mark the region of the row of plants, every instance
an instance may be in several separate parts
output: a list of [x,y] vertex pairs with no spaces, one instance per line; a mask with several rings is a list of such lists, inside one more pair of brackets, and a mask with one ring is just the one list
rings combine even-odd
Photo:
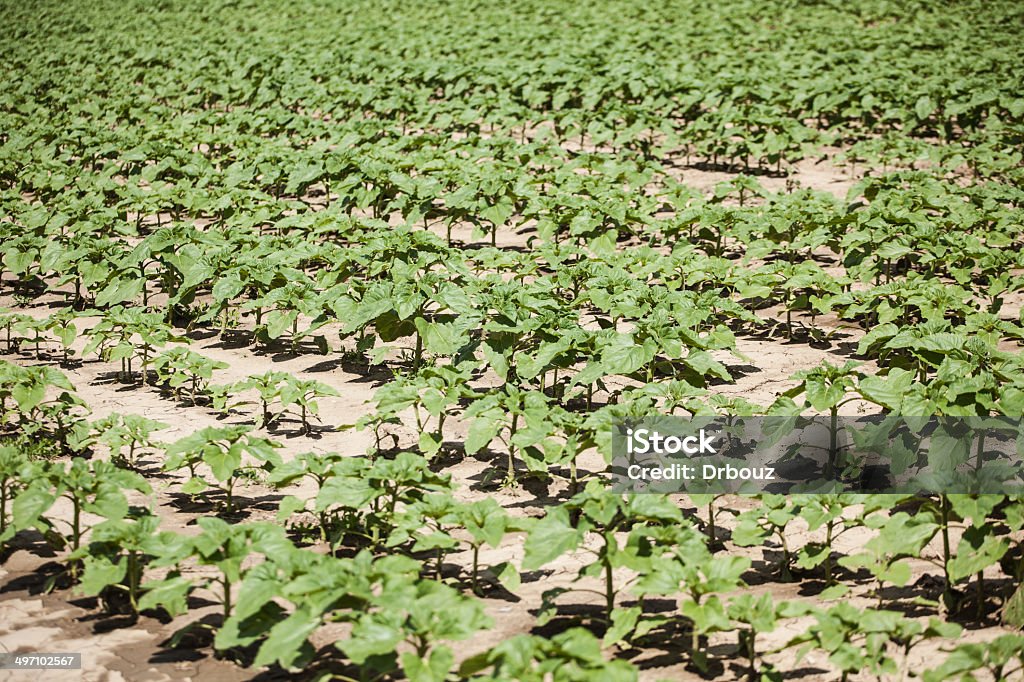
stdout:
[[[24,288],[41,279],[62,290],[77,306],[90,302],[102,307],[160,297],[162,306],[189,305],[198,290],[217,287],[214,297],[218,303],[246,293],[255,316],[280,306],[270,290],[291,285],[293,297],[309,287],[322,291],[322,283],[303,275],[335,263],[361,269],[373,248],[429,250],[441,254],[459,254],[430,241],[406,237],[413,245],[389,244],[387,218],[398,215],[410,230],[447,231],[447,245],[452,246],[452,228],[467,225],[489,232],[492,241],[533,224],[536,246],[586,246],[581,256],[608,256],[620,241],[657,247],[692,243],[706,256],[720,257],[740,251],[751,259],[805,260],[827,246],[845,266],[854,280],[889,281],[903,273],[948,277],[984,296],[1008,266],[1019,265],[1017,252],[1007,248],[1018,242],[1020,191],[1012,184],[977,181],[964,188],[962,179],[934,170],[902,170],[866,178],[852,188],[844,205],[831,194],[807,189],[769,194],[754,177],[739,175],[705,195],[670,174],[625,162],[606,160],[597,171],[580,162],[552,163],[557,175],[511,179],[519,193],[505,205],[491,196],[458,198],[469,190],[458,180],[446,192],[439,181],[418,178],[431,189],[395,188],[372,212],[382,220],[362,216],[368,206],[290,209],[255,220],[248,214],[197,230],[191,220],[211,220],[205,213],[168,222],[167,229],[122,232],[80,221],[71,228],[58,208],[23,202],[10,205],[4,223],[3,269],[22,280]],[[490,270],[491,253],[477,247],[466,257],[486,259],[479,267]],[[291,318],[265,322],[287,330]],[[220,306],[209,313],[212,319],[227,312]],[[522,163],[512,162],[524,174]]]
[[[399,668],[412,680],[446,679],[456,662],[447,642],[468,638],[491,622],[471,593],[519,585],[519,573],[513,565],[480,566],[480,547],[499,547],[511,536],[526,534],[522,569],[533,570],[574,552],[584,558],[573,584],[547,591],[537,625],[557,615],[556,599],[601,585],[602,606],[578,623],[605,633],[599,642],[587,629],[568,630],[552,640],[526,635],[460,662],[460,675],[473,675],[492,668],[506,680],[536,667],[541,674],[557,663],[633,678],[636,672],[622,660],[607,664],[601,649],[667,645],[676,624],[690,634],[689,661],[704,671],[714,658],[707,649],[708,637],[732,632],[751,675],[774,677],[771,657],[788,649],[824,651],[842,677],[865,668],[876,674],[905,673],[913,648],[932,638],[957,638],[961,626],[933,618],[926,623],[883,607],[883,585],[904,585],[911,574],[907,561],[926,556],[931,539],[961,530],[956,552],[937,558],[957,599],[968,593],[952,586],[976,576],[979,611],[984,605],[981,577],[994,564],[1019,575],[1023,551],[1003,530],[1019,531],[1024,514],[1019,503],[1002,496],[949,496],[947,510],[928,500],[916,514],[888,513],[895,504],[890,496],[840,495],[764,496],[761,507],[739,514],[730,540],[738,546],[761,545],[770,535],[782,540],[781,576],[822,574],[827,589],[819,598],[829,602],[847,591],[832,571],[867,568],[877,582],[878,608],[859,609],[844,600],[820,607],[802,600],[782,601],[745,591],[750,558],[715,553],[715,543],[666,495],[615,495],[596,482],[539,519],[513,518],[490,498],[470,503],[456,501],[449,477],[431,473],[422,457],[406,451],[392,460],[310,454],[272,466],[268,484],[281,486],[310,475],[320,490],[314,499],[285,498],[279,516],[290,521],[292,540],[280,525],[258,522],[230,524],[212,515],[198,518],[199,534],[182,535],[163,530],[151,510],[151,488],[141,476],[99,460],[45,461],[9,444],[2,451],[5,544],[17,543],[16,532],[39,528],[52,546],[65,550],[65,573],[52,575],[49,584],[99,598],[113,612],[185,614],[194,592],[215,597],[221,619],[190,621],[175,639],[196,628],[216,630],[215,648],[229,652],[257,645],[252,664],[302,668],[318,656],[308,639],[324,623],[351,622],[351,632],[335,646],[364,673],[390,674]],[[1024,650],[1023,638],[1007,635],[988,647],[962,645],[924,679],[987,669],[1001,679],[1019,669]],[[168,448],[167,468],[175,469],[174,454],[201,448],[211,472],[231,466],[228,429],[202,431]],[[876,531],[860,553],[832,559],[839,536],[859,527]],[[791,618],[810,624],[780,647],[765,650],[757,644]],[[797,547],[786,545],[787,525],[800,519],[823,539]],[[473,553],[471,575],[443,573],[444,556],[461,550]],[[676,612],[644,609],[644,600],[676,598]],[[332,551],[324,555],[302,548],[319,530]],[[72,522],[49,512],[58,498],[72,504]],[[241,435],[242,452],[259,457],[257,441]],[[319,519],[305,536],[298,511]],[[341,546],[357,553],[348,558],[336,558]],[[583,647],[576,649],[557,645],[565,639]]]
[[[937,138],[948,143],[980,131],[991,137],[1019,125],[1024,109],[1014,85],[1019,78],[1018,9],[1012,2],[986,6],[984,22],[967,8],[922,12],[920,3],[888,2],[862,8],[828,7],[810,14],[785,3],[743,3],[721,10],[681,1],[642,14],[624,2],[605,7],[534,3],[491,9],[485,22],[461,5],[451,8],[398,8],[388,24],[369,11],[325,11],[316,27],[304,26],[297,17],[264,27],[272,8],[261,3],[245,21],[260,29],[245,39],[204,27],[188,45],[172,40],[186,20],[174,11],[152,22],[129,16],[117,21],[120,59],[110,59],[83,39],[58,41],[56,27],[77,21],[111,36],[110,7],[91,8],[66,19],[51,5],[10,17],[21,28],[1,45],[12,67],[2,110],[5,130],[18,130],[11,165],[31,161],[37,172],[18,174],[43,192],[75,176],[60,171],[69,158],[102,179],[108,165],[122,173],[140,173],[150,163],[193,184],[209,168],[228,189],[259,183],[270,196],[311,183],[345,187],[344,168],[354,160],[333,145],[359,133],[405,140],[426,134],[446,136],[453,132],[512,141],[546,135],[566,144],[580,139],[616,151],[656,158],[680,139],[710,161],[773,165],[805,155],[807,144],[823,136],[860,140],[893,130],[912,140]],[[159,192],[182,207],[191,203],[183,187],[173,182]],[[60,80],[60,69],[72,64],[91,75],[73,83]],[[387,25],[402,26],[403,41],[390,42],[379,37]],[[628,17],[635,30],[623,37],[613,17]],[[205,10],[211,17],[230,14],[231,6],[219,4]],[[275,47],[283,36],[291,42],[287,58]],[[564,34],[538,26],[572,25]],[[899,20],[903,31],[876,30]],[[50,93],[35,87],[48,82],[61,84]],[[199,202],[217,207],[213,191]],[[145,184],[122,191],[150,194]],[[49,133],[52,145],[31,144]],[[163,64],[158,74],[146,65]]]
[[[166,447],[162,469],[190,471],[180,492],[218,502],[225,513],[238,511],[232,497],[237,484],[259,476],[267,486],[286,487],[305,477],[314,481],[318,493],[311,499],[288,497],[280,504],[279,519],[292,522],[299,538],[326,542],[332,552],[350,546],[383,552],[404,550],[432,565],[434,575],[441,578],[446,554],[462,551],[472,552],[471,573],[459,582],[481,592],[479,553],[483,546],[499,547],[509,533],[526,532],[525,569],[536,569],[568,552],[592,553],[595,561],[581,567],[578,579],[603,579],[605,606],[601,620],[609,630],[605,645],[628,641],[668,626],[663,616],[643,613],[643,596],[658,593],[675,574],[695,601],[680,613],[694,622],[694,661],[701,665],[700,643],[697,622],[702,590],[686,565],[702,552],[704,570],[713,570],[718,592],[740,587],[750,560],[714,554],[723,525],[731,525],[731,542],[738,546],[759,546],[776,539],[783,548],[775,570],[780,580],[821,573],[830,599],[842,596],[849,588],[835,579],[835,570],[867,570],[875,581],[874,593],[882,607],[886,585],[904,586],[912,573],[908,560],[926,558],[942,571],[944,589],[933,605],[943,612],[959,613],[970,603],[982,619],[988,611],[984,571],[997,565],[1017,582],[1024,553],[1013,539],[1024,517],[1017,502],[1005,496],[950,495],[921,500],[880,495],[838,495],[760,496],[761,506],[739,515],[734,524],[722,524],[715,496],[691,496],[691,502],[706,508],[705,534],[685,522],[678,507],[662,496],[609,494],[597,480],[538,520],[512,518],[491,499],[469,504],[456,502],[449,477],[433,473],[422,455],[404,451],[393,459],[307,454],[282,463],[274,443],[241,426],[205,429]],[[69,550],[68,573],[73,581],[89,564],[81,549],[92,528],[139,512],[129,504],[125,492],[152,493],[149,484],[137,473],[75,456],[70,463],[33,460],[22,448],[6,447],[2,492],[4,539],[10,542],[16,530],[38,528],[49,542]],[[161,450],[151,435],[163,425],[135,416],[114,415],[78,431],[77,446],[83,449],[99,441],[108,446],[112,462],[134,459],[140,450]],[[862,392],[881,391],[886,380],[862,377],[849,366],[842,372],[810,372],[794,394],[827,399],[842,385],[841,397],[859,378]],[[9,395],[22,396],[41,384],[40,394],[71,387],[60,372],[25,369],[7,363]],[[836,540],[858,527],[877,531],[860,553],[834,557]],[[824,537],[799,546],[791,546],[789,525],[799,520]],[[514,589],[520,578],[515,566],[503,564],[486,568],[493,577]],[[546,594],[540,622],[557,613],[555,602],[566,590],[561,587]],[[48,517],[48,510],[61,498],[71,504],[71,514]],[[626,589],[641,600],[638,606],[623,608],[618,603]],[[22,397],[10,412],[33,414],[33,403]],[[134,604],[143,583],[124,584]],[[928,547],[940,539],[943,554],[930,559]],[[120,570],[104,565],[105,575],[123,576]],[[1011,609],[1018,596],[1013,594],[1003,609]],[[622,583],[622,570],[636,574]],[[114,552],[122,551],[120,543],[111,541]]]

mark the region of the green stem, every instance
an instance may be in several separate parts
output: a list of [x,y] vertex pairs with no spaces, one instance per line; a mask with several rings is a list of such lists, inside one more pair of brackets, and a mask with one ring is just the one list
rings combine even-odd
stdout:
[[[697,653],[700,647],[700,638],[698,629],[696,623],[692,623],[691,638],[691,655]],[[700,595],[691,595],[695,604],[699,605]]]
[[[140,263],[139,270],[140,268],[140,277],[142,281],[142,287],[143,301],[144,307],[148,307],[148,290],[146,276],[145,265]],[[78,297],[77,288],[76,290],[76,297]]]
[[223,593],[223,616],[225,621],[230,618],[233,607],[232,600],[232,582],[225,576],[222,581]]
[[233,493],[234,477],[230,477],[225,486],[226,502],[225,510],[229,515],[233,510]]
[[714,502],[714,498],[709,502],[707,510],[708,514],[708,523],[710,541],[713,545],[716,541],[715,513],[713,504]]
[[518,422],[518,414],[513,414],[510,430],[510,434],[508,447],[509,451],[508,460],[508,480],[513,481],[515,477],[514,458],[514,446],[512,442],[516,433]]
[[6,518],[7,494],[8,494],[7,485],[8,485],[6,480],[0,482],[0,533],[3,533],[6,529],[7,525]]
[[473,593],[479,595],[478,582],[478,569],[479,549],[479,545],[473,545],[472,558],[471,588]]
[[828,457],[825,474],[826,479],[831,480],[835,474],[835,466],[838,454],[838,445],[837,441],[838,429],[838,407],[832,407],[830,411],[830,422],[829,437],[830,439]]
[[73,499],[72,540],[72,549],[76,551],[79,547],[81,533],[80,526],[81,506],[77,499]]
[[831,555],[833,535],[834,520],[830,520],[827,525],[826,544],[826,555],[824,561],[824,568],[826,580],[826,583],[829,587],[835,583],[832,576]]
[[952,587],[949,575],[949,564],[951,556],[950,540],[949,535],[949,525],[950,505],[947,495],[940,495],[941,528],[943,547],[943,567],[945,582],[943,597],[947,608],[951,608],[953,597]]
[[134,551],[129,551],[127,559],[127,570],[129,599],[132,611],[137,613],[138,609],[138,605],[137,598],[139,589],[140,575],[140,570],[138,554]]
[[980,622],[984,616],[984,607],[985,603],[984,594],[984,574],[982,570],[977,573],[976,588],[977,601],[976,608],[976,617]]
[[607,531],[604,536],[605,546],[604,560],[605,586],[606,612],[606,622],[610,626],[615,604],[615,595],[613,581],[613,576],[610,552],[611,545],[614,540],[613,536],[610,538],[611,533]]
[[756,679],[756,653],[755,640],[756,634],[752,629],[747,632],[747,652],[750,663],[750,679]]

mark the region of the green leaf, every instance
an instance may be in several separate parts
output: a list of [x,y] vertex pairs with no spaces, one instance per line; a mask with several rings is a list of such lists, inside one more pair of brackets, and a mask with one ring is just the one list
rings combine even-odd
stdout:
[[605,346],[602,353],[602,368],[606,373],[627,375],[637,371],[651,360],[653,355],[641,345],[634,342],[628,335],[617,335],[611,344]]
[[236,444],[226,449],[216,446],[207,446],[204,450],[203,460],[210,468],[212,474],[219,482],[225,482],[234,477],[241,464],[241,450]]
[[437,355],[448,356],[454,355],[469,341],[469,337],[453,323],[434,323],[428,322],[422,318],[415,318],[415,324],[416,328],[422,338],[426,350]]
[[401,658],[403,669],[410,682],[445,682],[454,663],[454,655],[450,648],[442,645],[433,649],[425,660],[410,652],[403,653]]
[[522,567],[526,570],[536,569],[565,553],[576,549],[583,540],[584,534],[582,530],[573,527],[569,522],[568,511],[562,507],[550,508],[546,516],[535,523],[530,530],[524,547],[525,551]]
[[266,315],[266,324],[267,334],[270,339],[274,339],[279,338],[282,334],[291,329],[293,321],[297,318],[298,312],[293,310],[273,310]]
[[991,527],[986,524],[981,526],[972,526],[965,531],[957,548],[955,556],[951,559],[947,567],[951,581],[956,582],[967,576],[973,575],[998,562],[1008,550],[1009,546],[1005,539],[995,536]]
[[916,115],[919,120],[923,121],[929,117],[934,110],[935,106],[931,99],[928,95],[923,95],[918,98],[915,104],[914,110]]
[[317,496],[316,505],[317,511],[323,511],[335,505],[353,509],[360,509],[377,497],[381,494],[366,479],[344,476],[338,476],[327,479]]
[[127,560],[123,559],[117,562],[113,562],[106,556],[87,556],[83,560],[84,570],[77,591],[81,594],[87,596],[96,596],[107,586],[118,584],[123,580],[126,574]]
[[104,307],[134,300],[141,295],[143,288],[144,280],[133,278],[117,278],[112,281],[102,290],[96,295],[95,304],[98,307]]
[[183,576],[177,575],[163,580],[147,582],[142,587],[145,592],[139,601],[138,609],[142,611],[153,608],[162,607],[173,617],[187,613],[188,609],[187,602],[187,597],[194,586],[191,580]]
[[612,613],[612,621],[611,625],[607,630],[602,642],[604,647],[609,647],[624,642],[628,642],[631,634],[635,630],[643,609],[639,607],[630,607],[628,608],[617,608]]
[[1024,585],[1018,585],[1011,596],[1007,601],[1002,610],[1002,620],[1003,624],[1019,629],[1024,629]]
[[223,277],[218,278],[212,288],[212,295],[216,301],[229,301],[238,295],[244,287],[244,284],[239,277],[237,272],[233,271]]
[[504,562],[488,568],[488,571],[496,576],[497,580],[509,591],[514,592],[518,590],[521,585],[521,577],[519,572],[511,562]]
[[304,606],[300,606],[291,615],[271,628],[254,661],[254,665],[263,666],[276,662],[286,669],[300,666],[304,660],[308,660],[314,653],[307,639],[320,625],[320,618],[307,610]]
[[372,616],[366,616],[357,623],[348,639],[339,641],[336,645],[357,665],[364,664],[369,657],[393,653],[398,643],[402,641],[403,637],[401,630],[388,623],[384,623]]
[[909,564],[904,561],[898,561],[891,564],[886,568],[878,572],[877,576],[880,581],[887,582],[899,587],[905,586],[911,577],[911,569]]
[[903,397],[909,390],[915,379],[914,373],[903,369],[892,368],[884,378],[874,375],[869,375],[860,380],[858,387],[863,396],[869,400],[889,409],[896,411],[900,409]]
[[197,495],[203,492],[209,487],[205,480],[200,477],[192,477],[182,485],[181,491],[185,494],[190,495]]
[[823,590],[817,597],[822,601],[829,601],[841,598],[849,592],[849,586],[842,584],[837,584]]
[[485,413],[472,421],[465,442],[465,450],[468,455],[472,455],[486,448],[498,434],[503,425],[500,413]]

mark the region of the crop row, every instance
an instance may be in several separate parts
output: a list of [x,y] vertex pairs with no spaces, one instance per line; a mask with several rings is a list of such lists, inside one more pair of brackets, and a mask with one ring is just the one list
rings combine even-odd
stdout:
[[[557,600],[574,590],[601,592],[604,608],[590,616],[606,631],[601,645],[587,630],[569,630],[550,641],[524,635],[460,662],[460,673],[468,677],[490,669],[495,679],[515,679],[555,667],[606,675],[629,680],[636,672],[625,662],[606,663],[600,649],[662,642],[680,627],[691,634],[688,657],[698,669],[709,666],[708,636],[734,632],[751,671],[771,673],[770,652],[757,648],[757,637],[799,617],[810,624],[782,648],[821,649],[842,675],[866,668],[877,674],[897,674],[917,644],[934,637],[957,637],[961,626],[932,619],[927,624],[885,608],[886,586],[902,586],[909,580],[911,559],[932,561],[945,573],[946,587],[936,607],[955,610],[971,599],[980,613],[985,609],[985,570],[997,566],[1019,581],[1024,552],[1014,534],[1024,525],[1024,505],[1001,495],[893,499],[890,495],[763,495],[761,506],[738,514],[728,541],[737,547],[759,546],[776,539],[784,550],[773,571],[777,580],[821,576],[827,601],[847,592],[835,571],[868,571],[879,608],[861,610],[843,602],[826,607],[735,591],[746,586],[751,559],[725,553],[714,529],[664,495],[615,495],[595,481],[539,519],[512,517],[491,499],[460,503],[449,476],[432,471],[427,459],[413,451],[368,459],[310,452],[283,463],[274,443],[243,426],[206,428],[165,447],[151,437],[162,425],[137,416],[118,416],[75,424],[77,454],[105,443],[114,460],[48,461],[31,456],[23,444],[0,449],[0,538],[11,548],[33,528],[65,555],[64,571],[50,576],[50,585],[101,597],[112,611],[183,614],[193,593],[215,596],[224,620],[216,628],[215,646],[258,665],[304,666],[317,654],[307,639],[324,623],[349,622],[352,632],[337,644],[348,662],[382,674],[400,667],[411,680],[443,680],[456,662],[445,642],[464,639],[491,623],[473,594],[520,586],[520,570],[532,571],[567,553],[584,557],[573,587],[547,591],[537,619],[540,625],[557,614]],[[198,535],[161,531],[152,487],[121,454],[125,450],[158,454],[163,471],[189,470],[187,478],[170,486],[232,511],[232,490],[240,480],[286,489],[305,477],[316,485],[312,498],[284,497],[277,513],[290,529],[267,523],[230,524],[216,517],[200,517]],[[39,410],[48,403],[34,387],[62,391],[55,400],[68,404],[70,385],[58,371],[6,365],[4,428],[17,428],[20,420],[46,424]],[[978,669],[1009,676],[1022,665],[1024,639],[1007,634],[989,646],[961,645],[924,680]],[[480,548],[496,546],[524,534],[526,551],[521,564],[480,565]],[[856,528],[872,533],[856,554],[838,554],[834,543]],[[472,555],[467,574],[444,573],[446,555],[462,552]],[[666,596],[678,598],[678,612],[646,611],[643,601]],[[798,520],[817,535],[797,547],[786,540]],[[715,519],[713,496],[690,497]],[[928,548],[938,538],[945,553],[935,557]],[[49,513],[61,499],[72,513]],[[309,544],[326,546],[328,553],[310,551]],[[186,628],[212,627],[197,621]]]

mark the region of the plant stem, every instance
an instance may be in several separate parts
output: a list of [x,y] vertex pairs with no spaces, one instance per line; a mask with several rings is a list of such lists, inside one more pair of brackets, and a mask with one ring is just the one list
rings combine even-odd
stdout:
[[947,609],[950,609],[953,602],[953,596],[952,587],[949,575],[949,565],[951,554],[949,532],[949,524],[950,504],[947,496],[943,493],[940,497],[941,527],[943,547],[943,567],[945,582],[943,597]]
[[826,544],[826,554],[824,562],[824,568],[826,580],[826,584],[829,586],[833,585],[834,581],[832,576],[831,555],[832,550],[831,545],[833,537],[834,520],[829,520],[827,525]]
[[518,423],[518,414],[513,414],[510,430],[510,434],[508,447],[509,451],[508,460],[508,481],[514,481],[515,476],[514,459],[514,446],[512,442],[515,435]]
[[223,593],[223,616],[225,621],[230,617],[233,608],[232,599],[232,582],[225,576],[222,581]]
[[838,408],[833,406],[830,411],[829,444],[828,461],[826,466],[825,477],[830,480],[835,476],[835,468],[838,452],[837,445],[838,423]]
[[479,595],[478,582],[478,569],[479,549],[479,545],[473,545],[472,560],[471,587],[473,593]]
[[226,499],[225,512],[229,514],[233,512],[233,491],[234,479],[232,476],[227,482],[225,490],[226,495]]
[[707,509],[708,517],[709,537],[712,544],[716,542],[716,537],[715,514],[713,503],[714,503],[714,497],[709,501]]
[[133,612],[137,613],[138,609],[137,596],[139,588],[140,570],[138,554],[134,551],[129,551],[127,558],[127,570],[129,601]]
[[605,548],[604,555],[605,591],[606,605],[606,622],[610,627],[612,620],[612,614],[614,610],[615,595],[613,581],[612,567],[610,553],[612,544],[614,541],[610,531],[606,531],[604,535]]

